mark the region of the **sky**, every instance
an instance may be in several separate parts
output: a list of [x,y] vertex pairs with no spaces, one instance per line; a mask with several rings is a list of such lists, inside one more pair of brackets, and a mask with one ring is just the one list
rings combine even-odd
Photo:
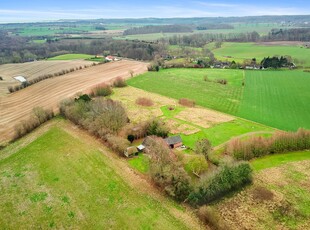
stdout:
[[190,0],[186,1],[182,0],[175,1],[167,0],[147,1],[149,0],[135,0],[131,1],[121,0],[92,0],[88,1],[84,0],[19,0],[10,1],[4,0],[0,0],[0,23],[11,22],[48,21],[62,19],[87,19],[110,18],[146,18],[151,17],[160,18],[183,17],[210,17],[245,16],[268,15],[310,15],[310,0],[261,0],[257,1],[241,0],[237,1],[227,0]]

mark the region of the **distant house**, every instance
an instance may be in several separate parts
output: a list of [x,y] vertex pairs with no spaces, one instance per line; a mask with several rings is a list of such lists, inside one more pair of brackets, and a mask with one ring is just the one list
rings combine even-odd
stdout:
[[130,147],[129,147],[125,150],[124,155],[129,158],[130,157],[137,155],[139,151],[138,151],[137,147],[133,146],[132,146]]
[[177,136],[172,136],[165,139],[164,140],[170,148],[173,148],[171,149],[181,147],[183,145],[181,137],[179,135]]

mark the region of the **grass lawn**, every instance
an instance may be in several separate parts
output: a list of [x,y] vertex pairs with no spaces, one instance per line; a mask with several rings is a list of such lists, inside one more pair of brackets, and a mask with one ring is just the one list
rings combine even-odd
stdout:
[[281,129],[286,130],[296,130],[300,127],[310,129],[310,92],[309,88],[310,82],[310,74],[300,71],[246,71],[246,78],[244,92],[239,111],[237,115],[241,117]]
[[71,60],[86,59],[90,59],[94,57],[94,55],[82,54],[63,54],[65,55],[61,55],[47,59],[50,60]]
[[110,159],[88,142],[84,142],[72,136],[59,127],[53,127],[32,142],[0,160],[0,185],[1,189],[0,198],[0,226],[5,229],[60,228],[85,229],[184,229],[182,222],[174,217],[161,202],[132,188],[116,172]]
[[149,165],[148,158],[147,156],[143,154],[139,154],[138,156],[133,158],[128,161],[130,166],[133,168],[137,169],[139,172],[143,173],[147,173],[149,170]]
[[[135,87],[166,96],[177,99],[184,98],[190,98],[195,100],[197,104],[223,112],[231,114],[235,114],[238,110],[238,109],[242,94],[242,90],[243,71],[235,70],[204,69],[167,69],[157,72],[149,72],[128,80],[128,84]],[[219,78],[224,78],[228,80],[228,85],[223,85],[212,82],[207,82],[203,80],[203,76],[207,76],[211,80]]]
[[277,166],[291,162],[298,161],[306,160],[310,160],[310,151],[300,151],[298,152],[292,152],[288,153],[280,154],[269,155],[261,158],[256,159],[252,161],[251,160],[251,164],[255,171],[256,170],[262,170],[268,168],[277,167]]
[[[208,48],[212,49],[213,54],[214,53],[215,57],[221,60],[227,60],[231,61],[234,60],[242,63],[244,59],[249,59],[256,58],[259,62],[265,57],[277,55],[282,56],[288,55],[292,57],[295,63],[302,66],[309,67],[310,65],[309,53],[309,49],[296,45],[290,45],[286,46],[280,45],[261,45],[254,43],[242,43],[224,42],[220,48],[214,50],[214,43],[208,44]],[[227,58],[229,56],[232,58]]]

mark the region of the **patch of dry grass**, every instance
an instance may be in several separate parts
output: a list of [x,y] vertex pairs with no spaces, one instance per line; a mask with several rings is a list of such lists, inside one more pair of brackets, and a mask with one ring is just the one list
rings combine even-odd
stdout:
[[222,123],[234,120],[234,117],[215,111],[202,108],[187,108],[179,113],[179,114],[175,117],[182,120],[187,121],[202,127],[207,128],[208,128],[216,124]]
[[170,119],[166,122],[170,129],[170,132],[173,134],[177,134],[182,133],[186,135],[189,135],[194,134],[200,131],[201,130],[193,126],[186,124],[182,124],[174,120]]

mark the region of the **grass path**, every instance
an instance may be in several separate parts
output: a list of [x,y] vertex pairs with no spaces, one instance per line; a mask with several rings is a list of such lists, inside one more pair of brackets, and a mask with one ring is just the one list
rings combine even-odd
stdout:
[[291,162],[307,160],[310,160],[310,152],[309,150],[307,151],[302,151],[294,152],[279,154],[270,155],[260,158],[256,159],[252,161],[251,162],[252,167],[257,171],[269,168],[275,167]]

